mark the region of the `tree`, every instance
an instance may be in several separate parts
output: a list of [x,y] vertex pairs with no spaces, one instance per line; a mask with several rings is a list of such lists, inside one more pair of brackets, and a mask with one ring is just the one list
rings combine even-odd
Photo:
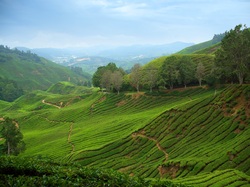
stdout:
[[202,62],[200,62],[197,66],[196,70],[196,74],[195,75],[199,82],[200,87],[202,83],[203,78],[204,80],[205,74],[205,68]]
[[163,64],[161,70],[161,74],[162,80],[163,80],[165,84],[167,84],[170,88],[172,91],[175,81],[176,83],[179,75],[179,72],[177,68],[177,57],[175,56],[171,56],[167,58],[166,59]]
[[1,131],[2,136],[5,140],[4,147],[3,151],[9,155],[14,154],[12,155],[17,155],[25,150],[25,144],[22,139],[23,139],[23,136],[19,128],[18,123],[13,120],[9,118],[6,118],[2,123],[3,123],[3,127]]
[[100,66],[100,68],[99,66],[97,70],[93,75],[92,80],[93,86],[97,87],[101,87],[101,82],[102,76],[105,70],[105,66]]
[[121,71],[117,71],[119,70],[115,71],[114,71],[111,76],[112,81],[111,79],[111,81],[114,88],[117,92],[119,95],[119,92],[122,86],[123,82],[123,73],[122,75]]
[[[101,85],[101,81],[103,84],[102,80],[103,78],[103,74],[108,70],[111,72],[113,72],[117,70],[122,71],[120,72],[124,71],[120,68],[121,69],[117,68],[116,64],[111,62],[112,63],[107,64],[109,65],[98,67],[97,71],[93,74],[92,81],[94,86],[98,87],[102,87],[104,85]],[[108,76],[106,75],[105,75],[106,77]]]
[[241,24],[235,27],[233,31],[232,28],[230,31],[226,33],[225,37],[222,39],[221,44],[221,48],[216,52],[215,57],[215,63],[217,67],[221,70],[221,74],[224,75],[232,80],[232,76],[236,75],[238,79],[239,84],[243,84],[245,77],[247,77],[250,71],[250,31],[245,25],[243,29]]
[[102,75],[101,80],[101,84],[100,84],[102,88],[106,88],[107,91],[110,91],[111,89],[112,84],[111,79],[111,74],[112,74],[111,70],[105,70],[103,74]]
[[152,92],[153,87],[156,86],[158,79],[158,68],[153,64],[148,64],[143,70],[143,80],[144,84],[148,86],[150,88],[150,92]]
[[187,56],[183,56],[183,58],[182,56],[178,62],[179,81],[179,82],[183,84],[186,89],[187,84],[191,82],[194,78],[195,68],[195,66],[191,58]]
[[142,76],[141,65],[139,64],[135,64],[132,69],[130,75],[130,84],[134,87],[136,88],[137,92],[139,92],[139,87],[141,82]]

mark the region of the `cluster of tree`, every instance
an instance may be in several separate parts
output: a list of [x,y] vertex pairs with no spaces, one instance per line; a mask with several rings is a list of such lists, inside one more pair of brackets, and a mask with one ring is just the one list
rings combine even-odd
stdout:
[[226,33],[221,33],[223,34],[215,34],[212,40],[213,44],[215,44],[219,42],[224,38]]
[[235,77],[238,77],[239,84],[242,84],[246,78],[250,76],[250,32],[248,28],[242,29],[242,25],[237,25],[235,29],[225,33],[225,34],[216,35],[214,38],[217,40],[221,40],[221,48],[216,52],[215,63],[211,61],[211,67],[207,69],[202,61],[194,62],[189,55],[179,56],[173,55],[166,58],[161,67],[157,67],[154,63],[150,63],[144,66],[137,64],[134,65],[129,74],[126,74],[121,68],[117,68],[115,64],[111,63],[106,66],[99,67],[93,77],[93,85],[99,87],[104,88],[108,91],[116,90],[118,92],[122,89],[127,89],[134,88],[139,92],[142,87],[150,90],[151,93],[154,87],[167,87],[171,89],[175,87],[186,86],[190,84],[198,84],[201,86],[203,80],[210,84],[214,84],[218,82],[226,83],[230,81],[235,81]]
[[42,60],[41,59],[38,55],[33,53],[29,50],[27,52],[21,51],[16,48],[14,49],[10,49],[9,47],[2,45],[0,45],[0,62],[8,62],[8,60],[10,60],[13,56],[11,55],[16,55],[21,59],[25,61],[29,61],[31,60],[37,63],[43,64]]
[[105,88],[107,91],[111,91],[116,90],[118,94],[121,89],[126,90],[136,89],[138,93],[142,88],[147,89],[152,93],[153,88],[161,86],[165,87],[167,86],[171,89],[173,89],[174,85],[178,86],[182,85],[186,87],[190,83],[195,83],[199,80],[200,85],[205,76],[205,69],[204,65],[200,62],[197,67],[190,57],[186,56],[182,56],[180,59],[175,56],[170,56],[164,61],[163,66],[159,68],[154,63],[150,63],[145,66],[141,66],[140,64],[135,64],[128,75],[121,68],[117,68],[115,64],[111,63],[106,66],[99,67],[93,76],[93,85],[101,88]]
[[221,48],[216,51],[215,64],[217,69],[216,70],[217,75],[219,79],[224,80],[227,82],[234,82],[238,79],[239,84],[243,84],[244,80],[248,79],[249,81],[250,77],[250,30],[245,25],[244,27],[240,24],[241,25],[237,25],[234,29],[231,29],[228,33],[227,31],[225,36],[221,42]]
[[9,102],[13,101],[25,93],[23,91],[21,88],[19,88],[16,82],[12,80],[6,79],[4,79],[0,77],[0,100],[9,101]]
[[121,68],[117,68],[116,64],[114,63],[110,63],[106,66],[100,66],[94,74],[92,80],[93,85],[100,88],[105,89],[108,91],[112,91],[115,90],[119,93],[123,84],[123,76],[125,75],[125,71]]
[[17,155],[25,150],[25,144],[23,141],[23,136],[21,132],[18,124],[15,120],[8,118],[5,119],[0,122],[0,123],[2,127],[1,134],[2,137],[5,141],[0,151],[4,154],[13,155]]

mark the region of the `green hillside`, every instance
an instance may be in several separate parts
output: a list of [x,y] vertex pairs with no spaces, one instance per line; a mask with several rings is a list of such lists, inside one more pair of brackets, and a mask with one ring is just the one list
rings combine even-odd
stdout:
[[38,89],[43,90],[47,89],[51,85],[60,81],[70,81],[74,83],[83,82],[87,81],[91,77],[87,75],[79,75],[75,73],[69,69],[59,65],[40,57],[35,54],[28,52],[24,52],[17,50],[12,50],[4,46],[0,46],[0,78],[7,79],[15,81],[18,85],[18,86],[24,90],[34,90]]
[[[156,96],[139,93],[107,94],[99,93],[95,90],[76,86],[63,82],[52,87],[47,91],[37,91],[24,95],[13,103],[0,102],[0,118],[10,117],[16,119],[24,136],[27,150],[19,157],[42,157],[46,156],[64,162],[76,162],[83,166],[89,166],[108,169],[113,169],[132,176],[139,176],[150,180],[157,179],[170,179],[174,182],[198,186],[247,186],[250,182],[249,132],[250,116],[250,89],[249,85],[239,86],[233,85],[217,90],[202,88],[190,88],[183,91],[173,91]],[[69,85],[73,93],[63,92]]]
[[218,47],[221,41],[225,35],[226,34],[217,34],[219,35],[214,35],[213,39],[212,39],[208,41],[197,44],[189,47],[185,48],[182,50],[176,53],[177,54],[193,54],[191,53],[198,54],[213,54]]
[[[212,67],[214,63],[214,55],[208,54],[188,54],[184,55],[174,54],[175,55],[170,55],[178,58],[176,59],[179,59],[184,56],[190,57],[192,60],[196,65],[200,62],[202,62],[205,67],[206,67],[207,71],[211,70]],[[155,67],[161,68],[161,67],[166,59],[170,57],[170,56],[164,56],[157,58],[153,60],[144,66],[147,67],[149,65],[154,64],[157,66]]]

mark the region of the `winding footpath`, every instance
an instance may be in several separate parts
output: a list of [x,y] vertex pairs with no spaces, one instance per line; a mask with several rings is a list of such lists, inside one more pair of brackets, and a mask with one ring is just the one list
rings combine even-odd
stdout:
[[56,107],[56,108],[61,109],[61,107],[51,103],[45,101],[45,99],[43,99],[42,102],[44,104]]
[[146,136],[144,131],[140,131],[140,132],[133,133],[132,136],[134,138],[139,137],[137,136],[148,139],[154,142],[155,142],[156,145],[159,150],[163,152],[165,156],[165,161],[164,161],[165,163],[168,159],[169,155],[165,150],[156,139],[156,138],[151,137],[147,136]]
[[71,141],[71,135],[73,128],[73,123],[71,123],[69,132],[68,137],[68,142],[71,146],[72,148],[72,152],[71,150],[72,154],[75,150],[75,146]]

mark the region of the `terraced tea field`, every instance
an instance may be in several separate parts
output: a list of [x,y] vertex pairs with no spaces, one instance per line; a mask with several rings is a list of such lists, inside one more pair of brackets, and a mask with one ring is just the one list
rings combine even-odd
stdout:
[[8,116],[17,120],[24,135],[24,140],[27,145],[27,149],[20,157],[31,156],[47,156],[65,162],[75,161],[84,166],[91,166],[114,169],[132,176],[138,176],[150,179],[171,179],[176,183],[181,183],[196,186],[248,186],[250,182],[250,132],[249,128],[250,120],[250,85],[238,86],[233,85],[216,91],[211,89],[199,88],[187,89],[183,91],[174,91],[157,95],[149,95],[141,93],[111,94],[105,94],[94,91],[82,92],[76,92],[72,94],[58,94],[44,91],[34,92],[21,98],[10,104],[1,102],[1,117]]

